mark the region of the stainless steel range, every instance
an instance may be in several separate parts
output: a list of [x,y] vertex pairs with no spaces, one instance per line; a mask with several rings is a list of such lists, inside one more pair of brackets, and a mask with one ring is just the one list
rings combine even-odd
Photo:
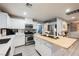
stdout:
[[33,37],[33,35],[35,31],[35,29],[33,29],[33,25],[31,24],[26,24],[25,29],[25,45],[30,45],[35,43]]

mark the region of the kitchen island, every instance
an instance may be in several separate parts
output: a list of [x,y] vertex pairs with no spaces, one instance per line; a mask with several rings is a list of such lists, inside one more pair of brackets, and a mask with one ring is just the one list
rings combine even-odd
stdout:
[[[8,42],[1,44],[0,45],[0,56],[8,56],[7,53],[10,55],[13,55],[14,51],[13,44],[13,39],[15,35],[10,35],[8,36],[0,36],[0,40],[4,40],[5,38],[5,40],[10,39]],[[10,50],[9,52],[7,51]]]
[[59,55],[63,56],[64,54],[64,56],[69,55],[79,55],[78,50],[75,49],[78,49],[79,43],[78,44],[79,40],[71,38],[63,37],[61,36],[57,39],[52,38],[40,35],[41,34],[35,34],[34,36],[35,44],[35,48],[41,55],[46,56],[53,56],[51,55],[59,56]]

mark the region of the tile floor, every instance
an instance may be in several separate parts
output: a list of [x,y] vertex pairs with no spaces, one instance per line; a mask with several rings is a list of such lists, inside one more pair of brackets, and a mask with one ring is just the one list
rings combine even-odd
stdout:
[[31,45],[27,46],[23,46],[16,48],[15,47],[14,55],[20,53],[22,53],[23,56],[39,56],[39,55],[35,50],[34,45]]

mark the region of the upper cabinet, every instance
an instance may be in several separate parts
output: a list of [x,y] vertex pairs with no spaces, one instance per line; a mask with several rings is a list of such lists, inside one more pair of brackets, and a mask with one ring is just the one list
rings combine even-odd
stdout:
[[0,12],[0,28],[7,28],[7,19],[9,18],[7,13]]
[[13,29],[24,29],[25,27],[25,21],[26,23],[25,19],[12,18],[8,16],[10,15],[6,14],[8,13],[0,12],[0,28],[4,28]]
[[25,27],[25,20],[23,19],[11,18],[10,18],[9,22],[8,26],[9,24],[9,28],[16,29],[24,29]]

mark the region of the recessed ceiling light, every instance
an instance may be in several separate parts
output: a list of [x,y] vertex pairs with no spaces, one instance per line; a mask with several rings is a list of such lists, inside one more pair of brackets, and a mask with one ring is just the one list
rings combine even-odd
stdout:
[[70,8],[68,9],[66,9],[65,13],[67,13],[71,11]]
[[75,17],[72,17],[72,19],[75,19]]
[[27,15],[27,13],[25,12],[22,14]]

